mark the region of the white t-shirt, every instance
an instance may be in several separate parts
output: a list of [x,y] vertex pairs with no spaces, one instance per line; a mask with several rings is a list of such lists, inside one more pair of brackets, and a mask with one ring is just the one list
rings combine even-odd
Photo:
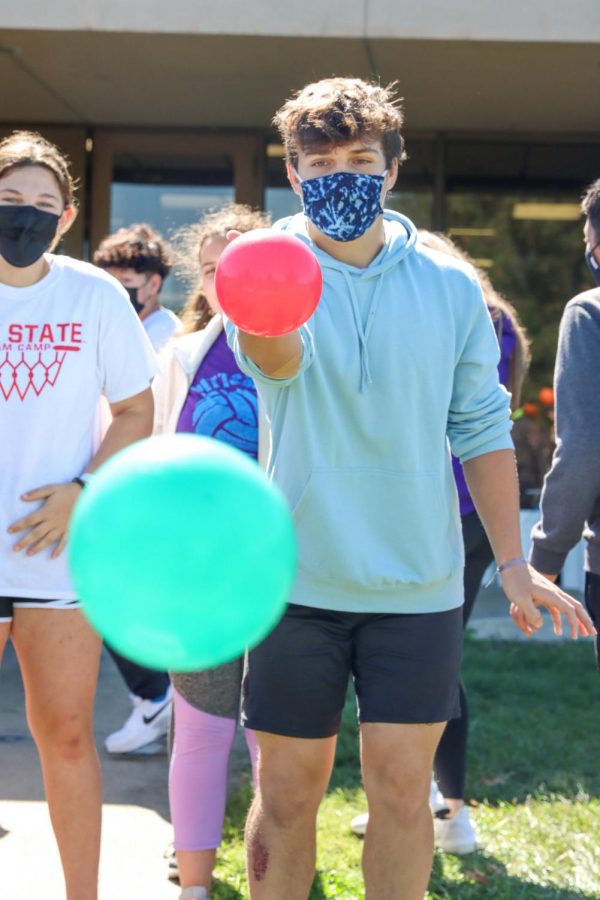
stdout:
[[172,336],[173,337],[181,331],[181,321],[173,312],[164,307],[160,307],[147,317],[141,321],[143,325],[155,351],[159,352]]
[[15,554],[12,548],[24,533],[7,535],[8,526],[42,505],[19,499],[24,492],[51,483],[67,482],[83,472],[98,448],[100,437],[99,400],[103,394],[110,403],[119,402],[147,389],[158,368],[154,352],[124,289],[110,275],[86,263],[48,254],[49,272],[39,283],[21,289],[0,284],[0,596],[40,599],[70,599],[75,597],[67,566],[66,551],[55,560],[49,559],[52,547],[28,558],[25,550]]

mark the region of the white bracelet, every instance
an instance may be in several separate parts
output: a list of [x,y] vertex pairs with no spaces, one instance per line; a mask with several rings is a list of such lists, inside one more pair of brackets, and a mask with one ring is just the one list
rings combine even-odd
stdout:
[[506,570],[520,565],[527,565],[527,561],[522,555],[520,557],[510,560],[497,566],[496,573],[500,574]]
[[496,567],[495,571],[487,582],[482,586],[487,589],[493,582],[496,577],[500,574],[507,569],[518,565],[527,564],[527,560],[523,557],[519,557],[512,560],[510,560]]

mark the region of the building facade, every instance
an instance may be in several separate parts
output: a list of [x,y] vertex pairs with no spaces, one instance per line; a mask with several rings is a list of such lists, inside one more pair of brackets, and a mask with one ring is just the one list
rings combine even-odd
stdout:
[[[527,323],[543,336],[545,326],[555,330],[557,311],[573,292],[586,286],[578,202],[584,186],[600,175],[600,3],[596,0],[530,0],[506,0],[502,5],[484,0],[422,0],[308,0],[292,5],[273,0],[163,3],[114,0],[23,1],[0,6],[0,77],[5,87],[0,108],[0,132],[20,127],[37,129],[68,151],[79,180],[80,217],[65,242],[65,251],[85,258],[109,230],[132,221],[148,220],[167,233],[199,217],[205,209],[233,199],[269,209],[276,217],[298,207],[286,184],[280,144],[270,125],[272,114],[291,92],[312,80],[338,73],[398,82],[404,108],[408,157],[390,204],[408,214],[419,226],[449,231],[491,274],[494,280],[520,308],[534,298],[540,321]],[[165,298],[173,307],[182,302],[184,286],[172,278]]]

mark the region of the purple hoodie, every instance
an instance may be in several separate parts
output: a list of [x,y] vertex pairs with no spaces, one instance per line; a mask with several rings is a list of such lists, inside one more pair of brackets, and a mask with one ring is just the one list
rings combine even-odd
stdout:
[[[498,367],[499,382],[507,387],[510,374],[510,361],[515,350],[517,338],[512,322],[507,316],[501,313],[499,319],[494,324],[500,347],[501,358]],[[453,472],[459,497],[460,515],[463,517],[475,511],[475,506],[470,495],[465,479],[462,467],[458,459],[454,457],[452,458]]]

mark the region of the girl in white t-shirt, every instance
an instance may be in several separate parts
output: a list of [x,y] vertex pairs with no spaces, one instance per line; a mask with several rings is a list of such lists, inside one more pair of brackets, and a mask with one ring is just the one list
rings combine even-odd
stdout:
[[[101,780],[93,733],[93,706],[101,642],[83,617],[68,572],[64,551],[69,520],[78,496],[98,466],[119,449],[151,433],[153,405],[149,383],[156,370],[153,351],[126,294],[114,279],[88,264],[48,252],[68,229],[76,216],[72,179],[65,159],[57,148],[35,133],[17,132],[0,142],[0,435],[0,623],[0,659],[9,636],[15,647],[26,691],[28,722],[39,752],[49,808],[64,871],[67,900],[96,900],[101,816]],[[101,443],[97,411],[101,395],[107,398],[114,418]]]

